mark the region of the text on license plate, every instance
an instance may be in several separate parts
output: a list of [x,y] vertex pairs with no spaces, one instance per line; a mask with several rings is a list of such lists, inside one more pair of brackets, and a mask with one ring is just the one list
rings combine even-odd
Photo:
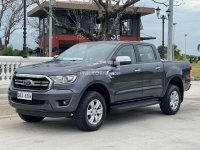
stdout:
[[26,92],[18,91],[17,94],[17,98],[20,99],[28,100],[32,100],[32,93],[30,92]]

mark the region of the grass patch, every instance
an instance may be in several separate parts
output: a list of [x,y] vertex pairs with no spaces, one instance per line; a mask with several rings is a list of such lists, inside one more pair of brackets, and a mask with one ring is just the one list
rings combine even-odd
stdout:
[[194,64],[196,63],[192,64],[192,75],[196,80],[196,78],[200,79],[200,62],[198,63]]

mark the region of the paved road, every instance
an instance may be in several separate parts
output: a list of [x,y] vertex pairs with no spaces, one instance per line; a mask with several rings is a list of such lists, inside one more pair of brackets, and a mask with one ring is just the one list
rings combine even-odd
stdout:
[[194,82],[191,90],[185,94],[185,99],[178,114],[174,116],[163,115],[160,111],[158,106],[154,106],[143,108],[139,108],[132,111],[108,116],[102,128],[98,131],[89,133],[80,131],[77,129],[72,119],[67,119],[63,118],[59,119],[46,119],[42,122],[37,124],[30,124],[24,122],[17,117],[15,112],[8,104],[7,99],[7,95],[0,95],[0,150],[67,150],[139,150],[200,150],[200,91],[199,93],[200,82]]
[[3,118],[4,118],[12,116],[16,116],[16,114],[14,110],[8,103],[7,94],[0,94],[0,119]]
[[144,108],[136,109],[132,111],[118,114],[113,114],[108,117],[103,127],[98,131],[89,133],[80,131],[75,127],[73,120],[64,118],[60,119],[46,119],[42,122],[37,124],[30,124],[24,122],[17,117],[13,117],[4,119],[0,119],[0,149],[5,150],[65,150],[130,150],[199,150],[200,146],[200,101],[196,100],[190,100],[186,99],[181,108],[180,112],[174,116],[169,116],[161,114],[158,106],[153,106]]

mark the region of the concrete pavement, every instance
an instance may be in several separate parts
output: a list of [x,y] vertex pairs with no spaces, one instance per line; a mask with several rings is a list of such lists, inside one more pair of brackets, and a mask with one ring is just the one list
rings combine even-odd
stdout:
[[4,94],[2,95],[7,94],[9,83],[7,82],[0,82],[0,95],[2,94]]
[[200,146],[200,101],[196,100],[188,100],[186,99],[177,115],[171,116],[163,115],[160,111],[158,106],[154,106],[143,108],[133,110],[133,111],[109,115],[101,129],[95,132],[84,132],[77,130],[73,120],[64,118],[58,119],[46,119],[40,123],[34,124],[26,123],[17,117],[15,117],[4,119],[0,119],[0,144],[1,150],[67,150],[138,150],[199,150]]
[[8,102],[8,97],[7,99],[8,95],[6,94],[0,94],[0,119],[10,117],[16,116],[16,114],[14,108],[11,107]]
[[0,120],[0,150],[54,150],[129,150],[199,150],[200,146],[200,89],[200,82],[193,82],[191,90],[185,93],[184,103],[182,103],[180,111],[177,115],[171,116],[163,115],[160,110],[158,105],[149,107],[135,109],[131,111],[122,113],[109,115],[101,129],[95,132],[82,132],[77,129],[73,120],[64,118],[56,119],[48,118],[40,123],[34,124],[26,123],[17,117],[11,117],[13,116],[17,116],[13,109],[7,104],[7,95],[1,95],[0,102],[0,115],[3,116]]
[[190,90],[185,92],[185,98],[194,99],[200,100],[200,81],[193,81],[191,82],[192,86],[191,84],[191,89]]

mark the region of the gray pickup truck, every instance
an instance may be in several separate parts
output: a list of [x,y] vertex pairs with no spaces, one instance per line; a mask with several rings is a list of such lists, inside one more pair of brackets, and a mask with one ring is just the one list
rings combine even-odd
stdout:
[[184,91],[189,90],[191,78],[191,65],[187,62],[179,62],[161,61],[159,54],[154,45],[146,43],[134,42],[110,41],[104,42],[88,42],[75,45],[64,52],[59,56],[51,61],[39,64],[31,65],[18,68],[14,73],[9,91],[9,104],[14,107],[21,118],[27,122],[40,122],[46,117],[65,117],[74,118],[77,125],[81,130],[92,131],[99,129],[105,119],[107,114],[114,112],[118,112],[130,110],[136,107],[148,106],[150,105],[159,104],[162,112],[169,115],[173,115],[177,113],[184,98]]

